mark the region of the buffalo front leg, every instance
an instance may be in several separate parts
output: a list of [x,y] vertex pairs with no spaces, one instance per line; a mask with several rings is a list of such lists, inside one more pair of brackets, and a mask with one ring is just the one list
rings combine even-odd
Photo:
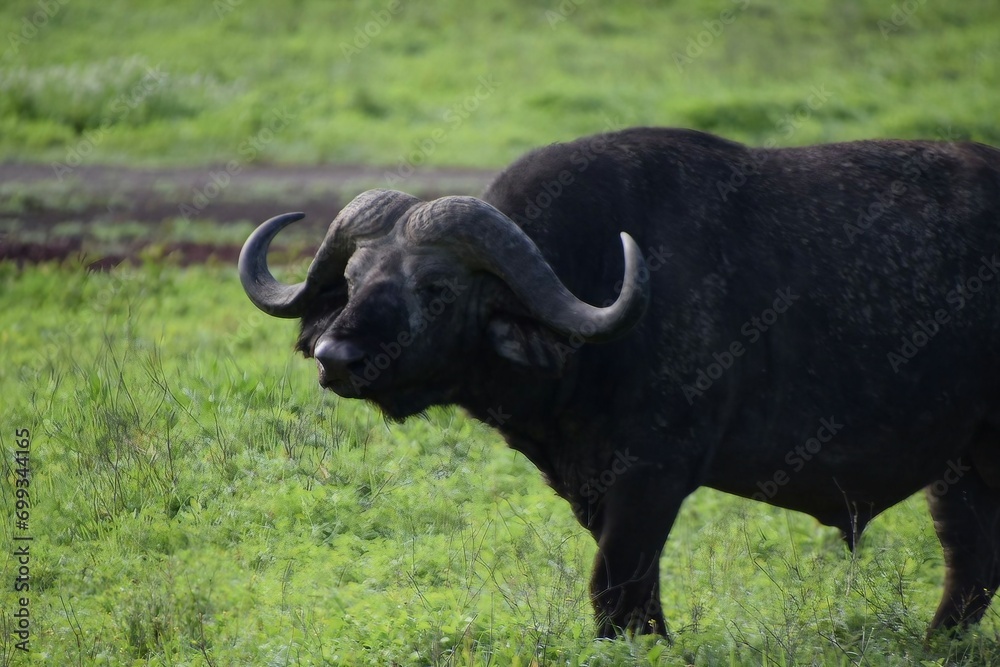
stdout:
[[686,492],[673,491],[658,466],[643,466],[634,468],[620,477],[605,493],[598,507],[598,520],[592,528],[598,547],[590,588],[597,619],[599,637],[612,638],[622,633],[667,635],[659,594],[659,556]]
[[984,614],[1000,582],[1000,490],[990,487],[967,459],[960,459],[951,465],[945,479],[949,484],[939,482],[929,487],[926,491],[936,531],[943,546],[946,571],[946,577],[943,597],[929,629],[948,628],[978,622]]

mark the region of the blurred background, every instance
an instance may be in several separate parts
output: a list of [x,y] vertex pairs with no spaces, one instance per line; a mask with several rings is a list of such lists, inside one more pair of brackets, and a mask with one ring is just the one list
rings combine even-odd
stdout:
[[[250,223],[290,207],[329,220],[344,199],[369,186],[392,187],[423,195],[478,192],[491,174],[532,147],[611,129],[647,124],[695,128],[757,145],[791,145],[876,137],[970,139],[1000,144],[997,112],[1000,89],[1000,6],[990,0],[802,2],[742,0],[599,3],[583,0],[488,3],[397,1],[333,2],[306,0],[265,3],[248,0],[171,1],[12,0],[0,7],[4,36],[0,66],[0,226],[4,257],[46,250],[33,246],[12,248],[12,242],[62,244],[63,252],[87,250],[96,256],[132,253],[146,235],[178,251],[184,242],[230,246],[243,239]],[[246,225],[221,229],[212,222],[242,222]],[[135,223],[163,222],[155,232]],[[94,229],[113,222],[116,231]]]

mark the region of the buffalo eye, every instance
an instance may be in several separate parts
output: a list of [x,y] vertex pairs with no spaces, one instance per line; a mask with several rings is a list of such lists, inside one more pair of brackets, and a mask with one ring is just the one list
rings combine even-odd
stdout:
[[317,301],[328,307],[342,308],[348,301],[349,290],[346,284],[341,284],[336,286],[327,288],[321,291],[317,296]]
[[417,290],[419,296],[425,301],[431,301],[442,298],[450,289],[448,285],[444,279],[438,279],[423,283]]

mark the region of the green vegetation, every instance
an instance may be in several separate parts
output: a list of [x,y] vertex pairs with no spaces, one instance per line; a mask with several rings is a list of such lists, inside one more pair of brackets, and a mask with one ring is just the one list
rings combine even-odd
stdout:
[[[152,249],[141,266],[93,274],[70,262],[22,268],[0,261],[0,447],[2,456],[0,665],[677,665],[979,665],[1000,663],[1000,612],[960,639],[923,637],[941,592],[941,552],[922,498],[912,498],[873,522],[852,558],[835,533],[807,517],[704,489],[687,501],[663,556],[664,604],[675,642],[650,638],[595,643],[586,586],[595,546],[527,460],[507,449],[494,432],[451,409],[392,425],[366,405],[318,391],[313,365],[292,354],[295,324],[268,319],[247,303],[231,265],[179,268]],[[1000,145],[1000,6],[994,0],[813,2],[551,2],[322,2],[15,0],[0,4],[0,161],[65,165],[51,180],[0,182],[0,236],[37,244],[82,237],[84,248],[123,248],[140,241],[239,244],[251,226],[177,217],[155,226],[126,218],[148,201],[88,179],[75,165],[367,164],[404,174],[425,165],[498,168],[533,146],[631,124],[690,126],[756,144],[790,145],[878,136],[971,138]],[[17,559],[13,554],[16,429],[30,429],[31,654],[15,649]],[[299,188],[239,179],[217,201],[229,204],[275,200],[341,198],[385,181],[377,168],[335,187],[313,179]],[[171,212],[208,183],[199,169],[146,187]],[[319,237],[293,234],[285,260]],[[34,216],[41,210],[66,214],[43,226]],[[469,180],[421,184],[439,192]],[[302,262],[278,274],[302,276]]]
[[613,7],[587,1],[482,3],[393,1],[248,3],[241,0],[153,0],[145,2],[15,0],[0,7],[5,36],[0,63],[0,154],[4,159],[99,163],[224,163],[230,160],[294,163],[367,163],[397,167],[401,163],[500,167],[529,148],[613,127],[648,124],[695,127],[753,143],[795,144],[878,136],[931,137],[949,133],[1000,144],[996,113],[1000,84],[1000,5],[990,0],[966,0],[959,4],[879,0],[807,2],[736,0],[616,3]]
[[[664,596],[676,644],[653,639],[594,643],[586,585],[595,545],[526,459],[508,450],[492,431],[452,410],[434,410],[425,418],[389,425],[369,406],[318,391],[313,365],[291,354],[295,323],[272,320],[251,309],[231,268],[180,268],[153,263],[101,274],[53,264],[22,270],[0,263],[0,326],[4,511],[0,515],[5,545],[24,532],[13,524],[15,429],[31,430],[31,661],[14,649],[10,633],[16,597],[8,586],[0,617],[0,664],[69,665],[568,664],[573,665],[690,664],[975,665],[1000,660],[998,613],[961,641],[922,641],[941,590],[941,554],[922,499],[913,498],[873,523],[853,560],[834,531],[807,517],[702,489],[688,501],[664,555]],[[0,577],[13,583],[19,565],[7,548]]]

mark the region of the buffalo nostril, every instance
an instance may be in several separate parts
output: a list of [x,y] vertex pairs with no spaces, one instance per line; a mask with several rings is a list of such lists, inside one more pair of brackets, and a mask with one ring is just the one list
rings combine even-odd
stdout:
[[345,371],[350,365],[363,359],[365,354],[362,347],[350,341],[333,339],[324,339],[317,344],[314,351],[314,356],[322,367],[325,372]]

